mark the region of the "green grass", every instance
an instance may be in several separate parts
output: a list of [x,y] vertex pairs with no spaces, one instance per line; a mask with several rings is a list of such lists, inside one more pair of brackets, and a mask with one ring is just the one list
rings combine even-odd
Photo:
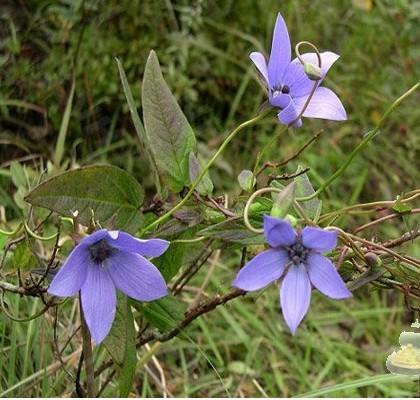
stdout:
[[[149,199],[154,195],[150,170],[141,153],[120,82],[114,57],[120,57],[136,103],[140,107],[140,83],[148,51],[154,47],[162,64],[164,75],[196,132],[204,157],[212,154],[230,129],[256,113],[265,98],[247,55],[254,49],[268,51],[276,12],[280,10],[287,20],[293,44],[304,39],[342,55],[324,83],[341,95],[350,119],[342,124],[306,120],[302,130],[285,132],[268,150],[263,160],[279,161],[294,153],[321,127],[325,132],[311,148],[279,173],[292,172],[300,164],[309,166],[312,183],[319,185],[336,170],[344,158],[374,124],[391,102],[419,80],[420,5],[413,1],[375,0],[369,12],[347,1],[219,1],[215,2],[163,1],[84,1],[88,13],[82,17],[80,8],[62,2],[30,0],[19,10],[11,0],[5,7],[4,32],[0,45],[9,58],[1,63],[0,116],[0,209],[9,221],[17,219],[21,211],[15,203],[8,167],[10,160],[36,155],[51,161],[61,126],[60,158],[65,165],[111,162],[134,174],[146,189]],[[294,338],[285,328],[278,306],[278,292],[273,284],[261,294],[238,299],[199,319],[187,329],[188,339],[177,338],[161,345],[155,356],[164,373],[168,393],[175,396],[275,396],[402,397],[416,396],[417,382],[386,375],[385,358],[398,344],[398,334],[409,326],[414,314],[407,311],[401,294],[368,286],[355,292],[352,300],[334,303],[314,292],[310,312]],[[420,137],[420,93],[416,92],[391,117],[380,134],[323,197],[325,211],[360,202],[393,199],[399,193],[412,190],[419,181]],[[74,380],[61,368],[53,349],[54,314],[52,310],[39,319],[24,323],[12,322],[0,311],[0,397],[72,395]],[[281,128],[274,120],[239,134],[210,173],[218,193],[238,194],[236,175],[243,169],[252,169],[257,153]],[[240,254],[224,252],[204,292],[212,294],[226,291],[239,265]],[[137,371],[132,394],[145,397],[163,395],[159,370],[153,360]],[[58,331],[60,348],[78,324],[73,299],[60,309]],[[20,317],[36,313],[42,306],[39,301],[8,294],[4,297],[13,314]],[[73,62],[83,23],[84,31],[75,71],[76,83],[69,124],[65,111],[71,88]],[[404,222],[396,220],[369,234],[391,239],[406,230]],[[339,221],[349,229],[368,221],[367,216],[347,216]],[[420,255],[419,243],[407,243],[402,250],[413,256]],[[82,345],[78,334],[62,356],[73,354]],[[117,396],[118,386],[114,377],[102,396]],[[205,264],[190,286],[200,286],[210,263]],[[103,348],[95,350],[96,366],[108,358]],[[68,372],[75,376],[78,356],[66,363]],[[35,158],[26,163],[40,168],[40,158]],[[186,293],[183,298],[189,303],[196,294]]]

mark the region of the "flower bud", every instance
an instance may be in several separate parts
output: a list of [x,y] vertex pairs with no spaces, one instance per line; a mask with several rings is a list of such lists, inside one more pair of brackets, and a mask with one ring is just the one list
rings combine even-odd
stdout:
[[379,256],[371,252],[369,252],[364,255],[367,265],[372,268],[379,267],[382,265],[382,261]]
[[298,219],[294,216],[290,214],[287,214],[285,218],[285,219],[289,221],[292,226],[292,227],[296,227],[297,225]]
[[316,81],[320,80],[322,77],[321,68],[311,63],[304,63],[304,71],[308,77],[310,79]]
[[273,201],[273,206],[271,211],[271,215],[275,217],[282,218],[286,215],[293,202],[294,198],[295,184],[296,183],[292,182],[279,192],[274,202]]

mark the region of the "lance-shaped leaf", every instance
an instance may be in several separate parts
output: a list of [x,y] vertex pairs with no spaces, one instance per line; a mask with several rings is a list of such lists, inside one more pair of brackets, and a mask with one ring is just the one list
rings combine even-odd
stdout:
[[104,224],[107,220],[111,220],[113,228],[134,232],[142,225],[142,215],[139,210],[142,204],[144,195],[142,187],[133,177],[123,170],[114,166],[100,165],[80,168],[60,174],[45,181],[39,185],[26,196],[25,200],[33,205],[49,209],[61,215],[71,217],[77,210],[80,223],[88,225],[93,211],[95,219]]
[[165,183],[175,192],[180,192],[185,186],[189,186],[189,154],[196,151],[196,141],[194,133],[186,118],[165,81],[162,74],[156,53],[151,51],[146,64],[143,81],[142,92],[143,116],[147,140],[160,174]]
[[[191,184],[193,184],[196,180],[202,171],[202,167],[200,161],[192,151],[189,156],[189,172]],[[206,173],[198,184],[196,188],[197,192],[202,195],[206,196],[212,194],[214,187],[213,183],[208,173]]]

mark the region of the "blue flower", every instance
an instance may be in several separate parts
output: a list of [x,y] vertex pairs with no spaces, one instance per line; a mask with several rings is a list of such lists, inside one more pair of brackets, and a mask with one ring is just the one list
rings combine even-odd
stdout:
[[144,257],[157,257],[164,253],[169,246],[169,242],[160,239],[140,240],[125,232],[102,229],[84,238],[72,251],[62,267],[51,282],[48,293],[61,297],[72,296],[80,291],[83,313],[93,340],[98,344],[106,337],[110,330],[115,316],[116,304],[116,289],[139,301],[152,301],[167,295],[167,286],[164,279],[158,269]]
[[[270,104],[280,109],[278,116],[281,123],[288,125],[297,119],[303,108],[314,85],[314,81],[308,78],[301,63],[298,59],[291,60],[291,45],[286,24],[279,12],[275,25],[270,56],[267,64],[264,55],[259,52],[252,52],[249,56],[267,83]],[[347,119],[346,112],[340,100],[332,90],[319,86],[330,68],[339,57],[336,53],[327,51],[320,54],[321,58],[321,78],[317,83],[317,87],[304,113],[302,117],[319,118],[339,121]],[[318,65],[318,59],[316,53],[307,53],[302,55],[302,59],[307,63]],[[301,118],[294,123],[294,127],[300,127],[302,123]]]
[[287,221],[265,215],[264,220],[264,236],[270,248],[251,259],[239,272],[232,285],[246,291],[256,291],[281,278],[280,299],[283,316],[293,335],[308,310],[311,296],[312,285],[322,293],[333,299],[344,299],[352,296],[350,292],[331,261],[322,254],[335,248],[337,244],[337,232],[313,227],[306,227],[298,234]]

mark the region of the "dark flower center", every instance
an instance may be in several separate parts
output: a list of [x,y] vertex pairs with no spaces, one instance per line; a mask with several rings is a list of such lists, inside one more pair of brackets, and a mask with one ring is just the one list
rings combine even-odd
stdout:
[[282,93],[284,94],[288,94],[290,93],[290,89],[289,86],[285,85],[284,85],[281,90]]
[[96,263],[101,263],[117,252],[118,250],[109,245],[107,241],[103,239],[89,246],[89,250],[90,256],[93,262]]
[[289,258],[293,263],[293,264],[297,265],[305,262],[309,253],[309,251],[298,239],[298,241],[289,247],[287,249],[288,254]]

